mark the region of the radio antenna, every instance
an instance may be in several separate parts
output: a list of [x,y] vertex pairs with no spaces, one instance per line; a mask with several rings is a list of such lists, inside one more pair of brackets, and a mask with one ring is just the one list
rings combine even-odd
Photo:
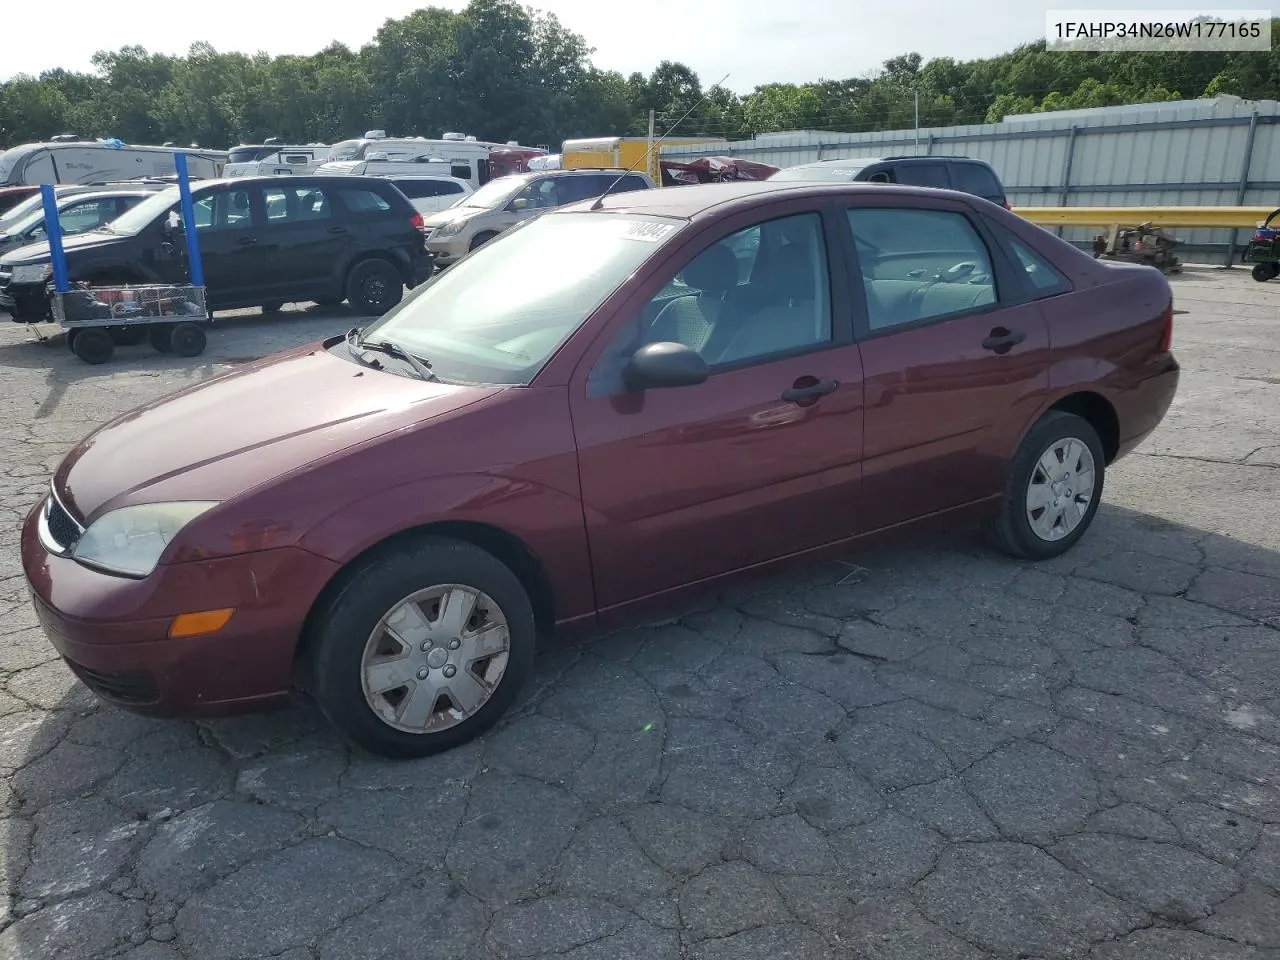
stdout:
[[726,73],[717,83],[708,88],[689,110],[669,127],[664,134],[648,146],[641,159],[630,167],[603,191],[589,209],[594,211],[600,209],[603,200],[625,177],[635,172],[641,164],[647,165],[661,143],[667,139],[684,120],[688,118],[707,98],[712,90],[721,87],[730,74]]

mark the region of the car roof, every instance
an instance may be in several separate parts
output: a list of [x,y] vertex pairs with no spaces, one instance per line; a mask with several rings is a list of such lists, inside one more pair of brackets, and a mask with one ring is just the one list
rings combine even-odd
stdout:
[[[901,185],[854,182],[760,181],[738,181],[723,183],[673,186],[643,191],[634,191],[605,195],[598,212],[631,213],[693,220],[715,212],[726,214],[755,205],[758,201],[789,197],[800,199],[891,195],[909,200],[913,198],[924,199],[943,194],[969,203],[974,196],[959,191]],[[542,216],[589,210],[596,201],[590,198],[549,211]]]
[[258,175],[242,177],[220,178],[192,182],[191,187],[192,194],[237,185],[278,185],[284,182],[309,186],[331,185],[337,182],[358,186],[366,186],[386,183],[389,178],[376,176],[336,174],[309,174],[283,177],[270,175]]

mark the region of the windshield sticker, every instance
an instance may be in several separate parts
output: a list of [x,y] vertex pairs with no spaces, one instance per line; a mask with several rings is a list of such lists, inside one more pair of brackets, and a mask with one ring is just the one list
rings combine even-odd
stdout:
[[636,222],[631,224],[623,235],[624,238],[646,242],[655,243],[659,241],[674,229],[674,225],[668,224],[641,222]]

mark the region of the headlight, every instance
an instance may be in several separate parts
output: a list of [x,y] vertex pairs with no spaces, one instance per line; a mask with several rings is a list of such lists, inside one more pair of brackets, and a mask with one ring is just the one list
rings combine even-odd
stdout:
[[52,268],[50,264],[26,264],[13,266],[12,283],[42,283],[52,274]]
[[108,572],[144,578],[154,570],[165,548],[183,527],[200,515],[217,505],[218,501],[185,501],[130,506],[111,511],[91,524],[75,545],[72,554],[77,560]]
[[434,229],[432,236],[433,239],[458,235],[462,230],[465,224],[466,220],[455,220]]

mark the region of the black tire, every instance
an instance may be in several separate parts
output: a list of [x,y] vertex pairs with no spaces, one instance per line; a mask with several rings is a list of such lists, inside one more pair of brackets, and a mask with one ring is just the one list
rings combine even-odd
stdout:
[[396,268],[386,261],[378,259],[369,259],[356,264],[349,274],[346,288],[348,301],[352,309],[359,314],[380,316],[399,303],[403,295],[403,280]]
[[1265,282],[1271,279],[1273,275],[1271,268],[1272,264],[1260,263],[1252,267],[1251,275],[1253,279],[1258,282]]
[[74,353],[75,348],[74,347],[76,337],[79,331],[74,329],[72,329],[67,331],[66,336],[66,344],[69,350]]
[[111,336],[105,329],[98,327],[78,330],[72,348],[74,353],[83,361],[90,364],[102,364],[110,360],[114,352],[114,343]]
[[[531,670],[536,639],[535,619],[528,594],[512,571],[492,555],[467,543],[432,536],[376,554],[347,573],[341,587],[317,610],[307,642],[308,689],[331,722],[353,742],[375,754],[398,760],[421,757],[448,750],[471,740],[493,725],[511,704]],[[412,733],[394,727],[377,714],[365,696],[362,674],[364,650],[379,621],[415,592],[444,584],[458,584],[479,590],[493,600],[507,621],[509,641],[506,668],[489,698],[469,718],[435,733]]]
[[108,328],[114,343],[119,346],[134,346],[143,342],[148,332],[145,326],[141,325],[117,326]]
[[[1103,491],[1105,475],[1104,452],[1097,432],[1088,421],[1079,416],[1061,411],[1050,411],[1028,431],[1011,462],[1008,480],[997,516],[990,521],[986,532],[995,546],[1010,555],[1024,559],[1043,560],[1058,556],[1070,550],[1089,528],[1097,511]],[[1093,462],[1093,487],[1088,505],[1076,526],[1058,539],[1045,539],[1035,532],[1028,515],[1030,489],[1040,459],[1058,443],[1071,438],[1084,444]],[[1078,498],[1079,492],[1066,488],[1063,500]]]
[[284,307],[284,301],[270,301],[261,305],[261,313],[266,314],[277,313]]
[[169,353],[173,352],[171,337],[174,324],[153,324],[148,326],[148,339],[153,349],[161,353]]
[[174,326],[171,331],[170,338],[171,347],[174,353],[183,357],[192,357],[197,356],[204,352],[207,340],[204,329],[200,325],[189,322],[182,322]]
[[489,231],[478,233],[469,244],[469,251],[474,251],[497,236],[497,233]]

